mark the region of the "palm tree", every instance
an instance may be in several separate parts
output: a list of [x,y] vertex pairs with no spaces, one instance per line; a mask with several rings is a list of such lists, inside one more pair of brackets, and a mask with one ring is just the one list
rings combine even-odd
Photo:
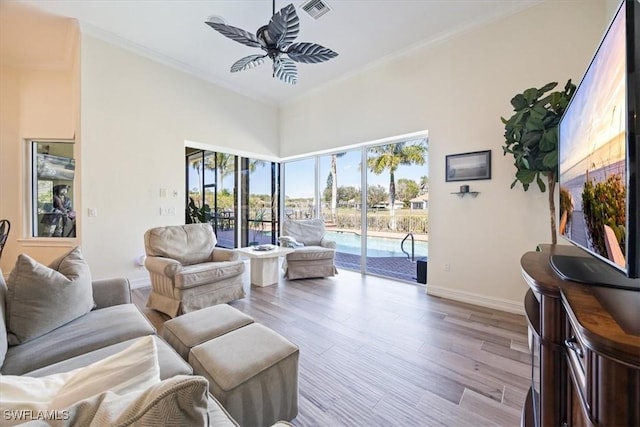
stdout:
[[424,175],[426,176],[421,176],[420,179],[419,185],[421,194],[428,193],[429,187],[429,180],[428,176]]
[[223,179],[234,171],[235,167],[234,162],[234,155],[230,154],[217,152],[216,157],[217,170],[219,174],[220,178],[218,189],[223,189]]
[[337,216],[337,194],[338,190],[337,175],[337,158],[342,157],[347,153],[343,152],[341,153],[336,153],[331,155],[331,169],[330,171],[332,180],[331,201],[331,217],[333,222],[335,223]]
[[390,178],[389,183],[389,193],[391,212],[391,228],[395,230],[395,200],[396,196],[395,181],[395,173],[400,165],[411,165],[413,164],[422,165],[426,162],[427,147],[425,141],[421,140],[420,142],[412,143],[406,142],[394,143],[371,148],[370,151],[373,155],[367,159],[367,164],[369,168],[374,174],[379,175],[388,170]]

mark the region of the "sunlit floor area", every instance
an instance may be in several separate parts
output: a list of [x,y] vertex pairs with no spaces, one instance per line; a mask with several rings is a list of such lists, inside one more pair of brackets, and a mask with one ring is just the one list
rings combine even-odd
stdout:
[[[530,382],[530,355],[528,351],[526,321],[522,316],[455,302],[426,295],[424,287],[339,269],[339,275],[331,278],[290,281],[282,278],[277,285],[261,288],[248,285],[248,274],[245,281],[246,297],[230,304],[300,346],[299,387],[299,414],[292,422],[297,426],[518,426],[520,414]],[[134,299],[160,331],[165,317],[144,307],[149,288],[134,290]]]

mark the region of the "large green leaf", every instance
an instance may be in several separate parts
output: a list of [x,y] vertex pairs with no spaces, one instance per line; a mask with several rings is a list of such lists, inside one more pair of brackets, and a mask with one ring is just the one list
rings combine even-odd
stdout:
[[527,127],[531,130],[538,130],[543,131],[544,127],[543,121],[541,116],[535,115],[535,116],[532,114],[527,122]]
[[541,192],[545,192],[546,191],[546,187],[542,179],[541,178],[539,173],[537,174],[536,175],[536,181],[539,188]]
[[522,135],[521,144],[525,147],[527,147],[538,144],[541,137],[542,137],[542,132],[538,132],[530,131]]
[[524,97],[527,103],[527,105],[529,105],[533,104],[538,97],[538,89],[534,88],[530,88],[526,90],[525,90],[523,94]]
[[539,147],[541,151],[545,152],[556,151],[557,147],[557,141],[554,137],[554,133],[552,129],[543,133],[542,138],[541,136]]
[[521,183],[526,184],[530,184],[535,179],[537,172],[529,170],[523,169],[517,171],[516,176],[516,177]]
[[555,169],[557,167],[558,163],[558,154],[557,149],[553,151],[548,153],[544,156],[543,161],[543,165],[547,168],[551,169]]
[[527,107],[529,105],[528,104],[525,98],[522,94],[519,94],[512,98],[511,103],[514,108],[515,111],[519,111]]
[[[540,96],[541,95],[552,89],[554,89],[557,85],[559,83],[555,82],[551,82],[539,89]],[[569,81],[571,81],[570,79]]]

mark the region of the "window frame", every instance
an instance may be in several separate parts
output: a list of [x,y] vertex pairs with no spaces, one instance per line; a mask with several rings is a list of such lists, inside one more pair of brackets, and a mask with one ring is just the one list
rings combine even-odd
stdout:
[[[77,170],[76,155],[76,144],[75,140],[62,139],[50,139],[36,138],[26,140],[26,174],[27,190],[25,193],[25,211],[29,212],[27,222],[24,226],[24,234],[27,241],[45,241],[49,243],[58,242],[64,246],[68,246],[70,242],[74,242],[78,237],[77,223],[73,223],[75,228],[73,235],[67,236],[64,228],[61,236],[43,236],[39,226],[40,222],[38,181],[50,181],[52,190],[54,185],[68,185],[72,189],[71,204],[74,211],[76,206],[79,205],[78,199],[80,194],[77,190],[77,182],[75,170]],[[37,159],[39,144],[52,146],[58,144],[70,145],[70,151],[67,146],[63,151],[70,152],[74,167],[74,172],[72,180],[57,179],[43,180],[38,177],[37,164]],[[52,150],[56,152],[59,150]]]

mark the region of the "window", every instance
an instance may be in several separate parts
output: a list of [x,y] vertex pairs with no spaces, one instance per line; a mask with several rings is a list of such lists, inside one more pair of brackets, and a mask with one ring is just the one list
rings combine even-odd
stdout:
[[33,222],[32,231],[33,237],[42,237],[67,238],[76,237],[75,211],[73,207],[74,193],[75,160],[73,157],[74,147],[72,142],[48,142],[32,141],[31,145]]

